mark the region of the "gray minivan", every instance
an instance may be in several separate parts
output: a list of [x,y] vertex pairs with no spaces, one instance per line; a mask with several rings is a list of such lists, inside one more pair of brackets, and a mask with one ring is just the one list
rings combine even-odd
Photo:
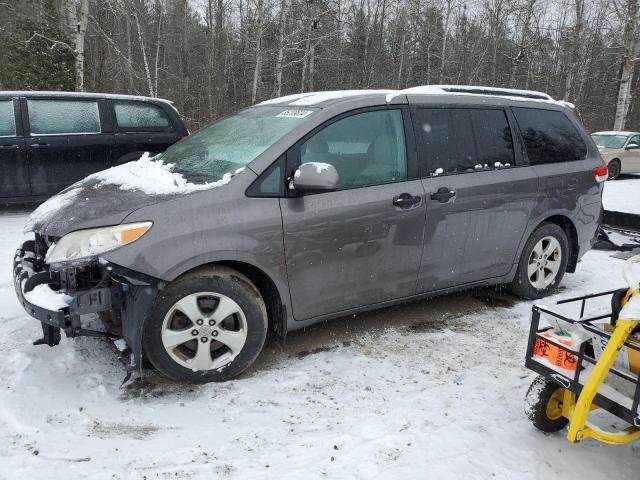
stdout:
[[87,335],[125,339],[133,367],[140,367],[143,356],[168,377],[189,382],[225,381],[242,373],[259,355],[268,332],[283,339],[287,332],[336,317],[480,285],[506,284],[510,291],[525,298],[540,298],[552,291],[593,244],[602,213],[601,196],[608,169],[569,105],[537,92],[476,87],[427,86],[398,91],[347,91],[306,93],[269,100],[219,120],[153,158],[145,158],[89,176],[49,200],[32,214],[29,228],[35,235],[16,252],[14,271],[16,293],[27,312],[42,323],[44,336],[35,343],[57,345],[62,329],[68,337]]

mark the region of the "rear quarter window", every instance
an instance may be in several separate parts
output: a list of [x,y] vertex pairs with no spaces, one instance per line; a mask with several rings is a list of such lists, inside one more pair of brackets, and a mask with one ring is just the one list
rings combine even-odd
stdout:
[[16,134],[15,118],[12,100],[0,100],[0,136],[15,136]]
[[171,126],[169,119],[161,108],[155,105],[147,104],[140,102],[117,102],[114,106],[116,120],[118,127],[122,129],[145,130],[163,130]]
[[27,100],[31,134],[68,134],[97,133],[101,132],[100,120],[98,106],[96,101],[50,100]]
[[560,111],[530,108],[514,107],[513,111],[524,141],[530,164],[556,163],[584,159],[587,152],[586,145],[580,133],[566,115]]

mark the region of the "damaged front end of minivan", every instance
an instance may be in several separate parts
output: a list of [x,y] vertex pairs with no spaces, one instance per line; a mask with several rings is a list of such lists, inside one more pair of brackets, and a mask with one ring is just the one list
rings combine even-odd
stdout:
[[[162,282],[158,280],[109,262],[97,255],[84,255],[83,248],[91,250],[95,245],[75,246],[64,239],[35,233],[35,239],[24,242],[16,252],[13,264],[14,284],[17,296],[24,309],[42,324],[43,337],[35,341],[33,345],[44,345],[55,346],[60,342],[62,330],[67,337],[87,336],[109,338],[115,340],[121,338],[127,343],[121,349],[127,358],[127,369],[131,371],[141,367],[142,347],[142,329]],[[65,248],[65,242],[69,258],[62,258],[60,247]],[[141,226],[133,225],[140,230],[133,235],[139,235]],[[124,240],[133,238],[130,233]],[[149,223],[144,228],[151,228]],[[80,240],[88,241],[87,237]]]

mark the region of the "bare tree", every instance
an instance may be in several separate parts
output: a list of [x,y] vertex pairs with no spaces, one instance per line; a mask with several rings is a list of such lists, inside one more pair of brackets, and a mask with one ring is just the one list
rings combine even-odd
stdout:
[[639,50],[638,25],[639,17],[638,0],[627,0],[626,5],[619,6],[616,1],[613,2],[615,9],[619,16],[624,22],[623,47],[624,50],[620,67],[620,75],[618,85],[618,90],[614,120],[614,129],[621,130],[625,128],[630,103],[632,96],[632,87],[635,65]]

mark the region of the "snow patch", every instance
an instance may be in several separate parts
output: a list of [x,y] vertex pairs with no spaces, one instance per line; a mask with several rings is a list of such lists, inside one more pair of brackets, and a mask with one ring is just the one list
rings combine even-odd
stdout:
[[54,196],[50,198],[33,211],[30,215],[29,219],[24,228],[25,233],[33,230],[35,224],[40,223],[54,213],[75,201],[82,189],[77,187],[75,187]]
[[73,300],[71,296],[53,291],[47,284],[39,284],[32,291],[24,293],[25,300],[33,305],[49,310],[55,311],[64,308],[68,307]]
[[151,157],[146,151],[138,160],[121,165],[90,175],[87,179],[92,179],[100,182],[93,188],[99,188],[107,184],[118,185],[121,190],[139,190],[149,195],[176,194],[184,194],[218,187],[228,184],[234,174],[240,173],[243,169],[239,169],[233,174],[226,172],[220,181],[201,184],[195,184],[187,181],[182,174],[172,171],[174,164],[165,164],[161,159],[155,160],[156,157]]

